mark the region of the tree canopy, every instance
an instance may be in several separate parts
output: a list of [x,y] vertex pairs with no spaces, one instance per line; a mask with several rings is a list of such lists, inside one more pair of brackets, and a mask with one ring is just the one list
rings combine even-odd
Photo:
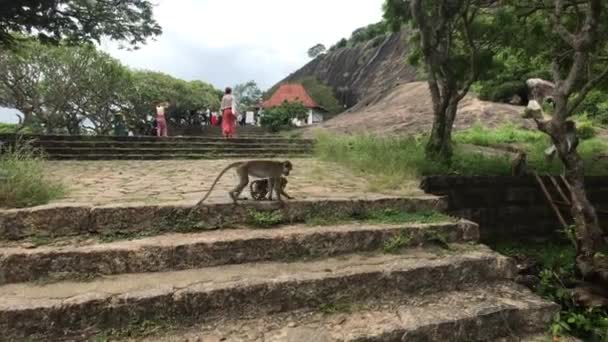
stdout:
[[162,73],[138,70],[133,72],[113,58],[89,45],[72,46],[63,44],[48,46],[33,40],[26,40],[11,50],[0,51],[0,106],[15,108],[23,113],[22,124],[45,132],[77,134],[84,132],[107,134],[111,132],[113,119],[116,114],[123,114],[129,128],[138,134],[148,133],[156,102],[169,101],[168,120],[172,125],[184,127],[200,125],[202,118],[201,111],[218,108],[221,92],[209,84],[199,81],[184,81]]
[[70,43],[81,42],[100,42],[102,37],[107,37],[113,40],[123,41],[133,46],[143,43],[149,38],[161,34],[162,30],[153,17],[153,6],[151,2],[146,0],[12,0],[0,2],[0,46],[12,46],[16,39],[13,34],[34,34],[43,42],[52,42],[57,43],[61,41]]
[[239,113],[243,113],[254,108],[259,104],[262,99],[262,92],[255,81],[251,80],[248,82],[234,86],[233,93],[237,101],[237,109]]
[[308,56],[311,58],[315,58],[320,55],[325,53],[327,49],[326,49],[325,45],[321,44],[316,44],[315,46],[311,47],[308,51]]

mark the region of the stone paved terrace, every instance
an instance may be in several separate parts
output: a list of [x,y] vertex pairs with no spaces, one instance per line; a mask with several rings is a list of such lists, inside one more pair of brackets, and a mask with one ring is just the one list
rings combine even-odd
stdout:
[[[145,204],[190,205],[195,204],[204,194],[224,167],[235,161],[231,160],[173,160],[151,161],[47,161],[47,168],[50,179],[59,180],[67,186],[68,192],[64,198],[55,201],[51,204],[71,204],[100,206],[122,204],[134,205]],[[288,178],[287,193],[299,200],[324,199],[371,199],[389,196],[400,196],[423,195],[417,183],[404,184],[400,189],[377,191],[370,180],[357,175],[346,168],[333,163],[319,161],[312,158],[291,159],[295,169]],[[220,203],[229,202],[227,191],[234,187],[237,180],[234,170],[223,176],[206,203]],[[242,194],[249,198],[248,187]]]

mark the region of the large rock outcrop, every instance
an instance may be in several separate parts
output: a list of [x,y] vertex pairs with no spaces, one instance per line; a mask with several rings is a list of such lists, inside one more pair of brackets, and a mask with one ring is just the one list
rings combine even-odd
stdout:
[[328,86],[332,87],[339,102],[347,107],[353,106],[363,98],[375,93],[382,93],[392,88],[397,84],[410,82],[416,79],[416,69],[405,62],[408,51],[408,33],[404,30],[400,32],[383,35],[366,42],[357,44],[351,47],[339,48],[316,58],[300,69],[291,74],[279,83],[291,82],[308,77],[313,76]]

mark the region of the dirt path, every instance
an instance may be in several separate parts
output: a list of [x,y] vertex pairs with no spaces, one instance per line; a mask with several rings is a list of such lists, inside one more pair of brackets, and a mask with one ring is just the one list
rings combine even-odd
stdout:
[[[48,161],[47,166],[49,178],[63,182],[68,187],[68,193],[65,198],[52,202],[56,204],[79,204],[99,206],[121,204],[194,204],[202,197],[220,171],[235,160],[206,160],[192,161],[168,160],[159,161]],[[378,197],[384,195],[402,195],[423,194],[416,189],[382,191],[370,191],[370,183],[364,178],[357,176],[347,169],[336,164],[323,162],[310,158],[305,159],[293,159],[294,171],[288,178],[287,193],[299,199],[320,198],[332,199],[357,198],[363,199]],[[218,184],[207,201],[213,203],[228,201],[227,191],[231,189],[236,181],[236,175],[229,171]],[[249,191],[245,190],[244,195],[249,197]]]

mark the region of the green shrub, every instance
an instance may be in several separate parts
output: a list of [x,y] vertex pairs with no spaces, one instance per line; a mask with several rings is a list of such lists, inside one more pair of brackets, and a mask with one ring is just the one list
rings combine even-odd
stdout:
[[487,86],[480,89],[479,95],[480,99],[495,102],[506,102],[510,100],[514,95],[518,95],[523,98],[527,92],[527,87],[525,82],[519,81],[510,81],[498,85],[492,86]]
[[578,108],[578,112],[583,114],[590,119],[596,122],[601,124],[608,125],[608,92],[599,90],[596,90],[589,92],[585,99]]
[[578,120],[577,121],[576,130],[578,135],[580,139],[585,140],[591,139],[591,138],[595,137],[597,133],[593,122],[589,119],[585,117],[582,118]]
[[54,199],[61,197],[64,193],[64,188],[62,184],[56,183],[49,181],[45,178],[45,171],[44,162],[41,154],[27,144],[20,144],[14,148],[7,148],[3,154],[0,154],[0,207],[5,208],[18,208],[27,207],[45,204]]
[[384,21],[380,21],[380,22],[356,29],[352,34],[349,40],[354,44],[365,42],[369,41],[381,35],[387,34],[390,30],[389,25]]
[[320,106],[328,111],[332,114],[339,113],[342,109],[334,95],[333,89],[317,80],[314,76],[310,76],[312,77],[307,77],[300,80],[301,83],[313,100]]
[[268,128],[273,132],[294,128],[293,119],[304,120],[307,118],[309,110],[300,102],[285,102],[279,106],[265,110],[261,118],[261,125]]

